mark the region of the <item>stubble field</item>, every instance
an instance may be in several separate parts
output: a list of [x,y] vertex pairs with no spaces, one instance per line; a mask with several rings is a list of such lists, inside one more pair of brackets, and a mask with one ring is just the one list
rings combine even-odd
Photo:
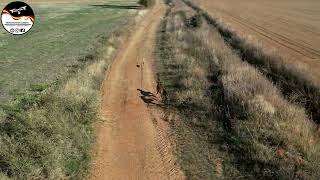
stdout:
[[245,37],[255,44],[263,47],[267,50],[280,55],[286,59],[288,63],[296,63],[299,67],[303,66],[312,73],[317,84],[319,84],[320,74],[318,69],[320,68],[320,15],[320,2],[315,0],[307,0],[303,1],[295,0],[283,0],[279,1],[273,0],[266,1],[256,0],[245,0],[240,2],[235,0],[194,0],[202,9],[206,10],[209,14],[223,22],[228,28],[234,30],[242,36]]
[[199,5],[213,15],[219,18],[236,30],[244,34],[253,36],[253,38],[259,39],[264,43],[278,47],[282,47],[282,46],[295,55],[305,56],[305,58],[312,59],[319,59],[320,53],[320,11],[320,2],[313,0],[300,1],[296,0],[283,0],[279,1],[271,0],[272,1],[248,0],[242,1],[228,0],[224,1],[218,0],[195,0]]

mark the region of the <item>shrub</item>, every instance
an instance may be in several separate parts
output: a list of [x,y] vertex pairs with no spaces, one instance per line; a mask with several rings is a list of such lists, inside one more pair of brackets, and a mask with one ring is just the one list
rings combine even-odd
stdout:
[[154,5],[154,0],[139,0],[139,4],[145,6],[145,7],[149,7],[153,5]]
[[202,22],[202,16],[198,13],[194,15],[189,19],[187,21],[187,26],[192,28],[196,28],[201,26]]

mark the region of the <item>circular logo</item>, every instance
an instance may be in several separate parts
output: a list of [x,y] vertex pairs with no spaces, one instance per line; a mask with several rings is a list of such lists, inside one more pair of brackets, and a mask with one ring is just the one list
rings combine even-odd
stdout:
[[3,26],[6,31],[12,34],[16,35],[20,35],[25,33],[29,31],[32,27],[35,21],[35,17],[33,11],[29,5],[23,2],[17,1],[16,2],[12,2],[7,5],[3,10],[1,14],[1,21]]

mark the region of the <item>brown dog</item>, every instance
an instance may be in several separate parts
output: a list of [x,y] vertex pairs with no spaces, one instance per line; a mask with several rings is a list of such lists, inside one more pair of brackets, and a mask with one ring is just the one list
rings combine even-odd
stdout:
[[163,92],[163,86],[159,78],[157,80],[157,85],[156,90],[157,88],[157,94],[160,94],[160,96]]
[[165,89],[163,85],[160,80],[160,78],[158,78],[157,81],[157,88],[156,86],[157,92],[157,96],[159,93],[165,105],[167,103],[168,97],[167,91]]

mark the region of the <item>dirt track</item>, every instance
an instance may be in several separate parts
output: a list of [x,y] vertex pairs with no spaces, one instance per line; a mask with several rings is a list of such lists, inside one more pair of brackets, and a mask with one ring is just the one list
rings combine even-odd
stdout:
[[[161,110],[154,105],[147,106],[146,102],[151,102],[152,97],[155,87],[155,80],[152,68],[153,54],[153,48],[155,44],[155,34],[161,19],[165,12],[165,7],[162,3],[156,5],[153,9],[148,12],[137,25],[131,36],[119,53],[107,74],[103,89],[102,109],[102,113],[106,121],[98,124],[97,142],[94,148],[94,163],[91,173],[91,179],[101,179],[105,180],[112,179],[122,180],[137,179],[181,179],[177,169],[174,165],[174,159],[171,153],[170,143],[167,136],[166,130],[166,126],[161,119]],[[155,104],[160,102],[153,101]]]

